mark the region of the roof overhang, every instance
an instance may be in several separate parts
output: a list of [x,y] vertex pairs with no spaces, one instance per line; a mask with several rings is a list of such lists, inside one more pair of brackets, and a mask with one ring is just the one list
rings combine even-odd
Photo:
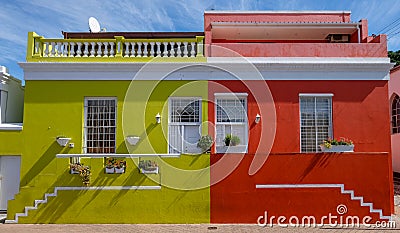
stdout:
[[242,40],[324,40],[331,34],[354,34],[358,29],[359,23],[337,23],[305,22],[289,22],[285,23],[263,22],[211,22],[212,30],[212,38],[215,39]]

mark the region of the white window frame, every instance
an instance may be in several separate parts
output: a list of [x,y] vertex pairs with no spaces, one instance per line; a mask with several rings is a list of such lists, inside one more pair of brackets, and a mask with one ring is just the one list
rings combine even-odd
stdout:
[[[186,154],[197,154],[197,152],[184,152],[185,140],[184,141],[185,136],[184,131],[185,133],[185,126],[198,126],[200,131],[200,127],[202,123],[202,97],[188,96],[186,97],[169,97],[168,100],[168,137],[167,150],[168,154],[176,154],[176,152],[171,152],[170,149],[170,140],[171,140],[170,136],[169,127],[172,126],[180,126],[180,129],[182,133],[181,138],[181,143],[180,148],[176,148],[179,152],[177,153]],[[175,100],[183,100],[198,101],[199,103],[199,121],[197,122],[173,122],[171,121],[172,105],[172,101],[174,101]]]
[[316,118],[317,114],[316,99],[319,98],[329,98],[330,100],[330,107],[328,133],[328,137],[333,138],[333,96],[335,96],[331,93],[300,93],[299,96],[299,117],[300,135],[300,139],[299,143],[300,147],[300,152],[303,153],[315,153],[320,152],[319,144],[318,139],[318,133],[316,128],[315,130],[315,151],[303,151],[302,148],[302,120],[301,115],[302,117],[301,106],[301,98],[303,97],[314,98],[314,104],[315,102],[314,111],[314,127],[317,128],[318,127]]
[[0,90],[0,124],[8,122],[6,120],[7,109],[8,99],[8,91],[2,90]]
[[118,110],[118,102],[117,97],[106,97],[102,96],[100,97],[84,97],[84,117],[83,132],[84,130],[83,137],[83,153],[88,154],[97,154],[95,153],[89,153],[87,149],[87,116],[88,112],[87,111],[88,101],[91,100],[114,100],[115,102],[115,127],[114,146],[114,152],[112,153],[107,153],[101,152],[101,154],[115,154],[116,152],[116,146],[117,128],[117,124],[118,114],[117,116]]
[[[391,128],[392,134],[399,134],[400,132],[400,125],[398,124],[400,117],[400,109],[398,106],[400,100],[400,96],[396,94],[395,94],[391,102],[391,107],[390,105],[391,113]],[[397,104],[396,105],[396,106],[393,105]]]
[[[237,152],[238,153],[247,153],[248,151],[249,136],[248,127],[248,103],[247,96],[248,98],[248,93],[214,93],[214,112],[215,110],[214,119],[215,125],[214,134],[215,136],[214,141],[215,141],[216,153],[232,152],[233,153]],[[218,108],[217,101],[223,99],[234,100],[238,100],[243,99],[245,103],[244,105],[245,111],[245,121],[243,122],[218,122],[217,109]],[[225,149],[219,150],[218,147],[222,147],[226,145],[224,144],[219,144],[219,142],[217,138],[217,130],[218,126],[223,126],[224,131],[223,135],[226,135],[225,130],[225,126],[229,126],[230,125],[234,126],[235,125],[244,126],[244,131],[245,133],[244,138],[245,142],[241,142],[240,144],[246,147],[245,148],[244,150],[240,150],[236,151],[231,145],[228,149]]]

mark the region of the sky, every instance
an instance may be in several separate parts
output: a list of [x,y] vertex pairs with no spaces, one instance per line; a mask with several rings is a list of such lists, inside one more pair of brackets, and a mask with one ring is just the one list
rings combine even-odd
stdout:
[[[26,54],[27,32],[33,31],[46,38],[62,38],[61,31],[74,32],[88,32],[88,18],[92,16],[97,18],[102,28],[113,31],[203,31],[203,10],[329,10],[348,10],[352,12],[352,21],[356,22],[362,19],[368,19],[369,25],[369,34],[388,33],[389,37],[388,46],[389,50],[395,51],[400,50],[400,0],[96,0],[0,0],[1,11],[0,16],[0,65],[8,67],[10,75],[23,80],[23,72],[17,63],[25,61]],[[390,27],[384,28],[394,22]]]

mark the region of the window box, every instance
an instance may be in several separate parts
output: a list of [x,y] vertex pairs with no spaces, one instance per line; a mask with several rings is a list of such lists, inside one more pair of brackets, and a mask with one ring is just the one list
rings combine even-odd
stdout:
[[138,167],[140,171],[140,173],[147,174],[158,174],[159,172],[159,168],[156,162],[155,161],[147,160],[146,160],[139,161],[139,163]]
[[117,168],[116,166],[115,171],[116,172],[114,173],[119,174],[125,173],[125,167]]
[[120,174],[125,173],[126,163],[126,161],[124,160],[118,160],[114,158],[110,157],[109,157],[105,159],[105,173],[108,174]]
[[332,145],[331,148],[328,148],[322,145],[320,147],[323,153],[324,152],[354,152],[354,145]]
[[142,168],[140,168],[140,173],[147,174],[158,174],[158,167],[154,168],[154,170],[146,170]]
[[105,167],[105,173],[108,174],[114,174],[115,172],[115,168],[113,167],[111,168]]

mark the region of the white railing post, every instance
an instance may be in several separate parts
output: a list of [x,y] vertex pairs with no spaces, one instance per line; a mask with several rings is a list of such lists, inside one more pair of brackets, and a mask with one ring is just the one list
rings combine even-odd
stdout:
[[188,42],[183,42],[184,46],[184,51],[183,54],[184,52],[184,57],[188,57]]
[[70,57],[74,57],[75,53],[74,47],[75,49],[75,43],[74,42],[70,42],[70,50],[69,55]]
[[129,57],[130,53],[130,48],[129,50],[130,43],[129,42],[125,42],[125,52],[124,57]]
[[114,42],[110,42],[110,57],[114,57]]
[[103,52],[104,56],[104,57],[108,57],[108,42],[105,42],[103,43],[105,47],[104,48],[104,54]]
[[88,42],[84,42],[84,46],[85,46],[84,50],[84,54],[83,57],[88,57],[89,51],[88,52],[89,48],[89,43]]
[[168,51],[167,46],[168,48],[168,42],[163,42],[164,48],[163,57],[168,57]]
[[97,56],[95,57],[102,57],[102,42],[97,42],[98,48],[97,52]]
[[191,42],[190,45],[191,43],[191,52],[190,53],[191,57],[195,57],[195,42]]
[[177,42],[177,57],[182,57],[181,42]]
[[44,53],[44,57],[48,57],[49,55],[49,43],[47,42],[42,43],[44,44],[45,48]]
[[155,43],[154,42],[150,42],[151,47],[150,50],[150,56],[153,57],[154,57],[154,52],[155,54],[154,47]]
[[142,47],[141,49],[142,45],[141,47],[142,43],[141,42],[137,42],[138,47],[137,50],[137,57],[142,57]]
[[78,46],[77,50],[77,54],[76,57],[81,57],[82,53],[81,48],[82,50],[82,43],[81,42],[77,42],[77,46]]
[[148,42],[143,42],[144,45],[143,54],[144,57],[148,57],[149,53],[148,55],[148,49],[147,51],[148,46]]
[[91,46],[90,55],[90,57],[94,57],[95,55],[95,42],[90,42]]

